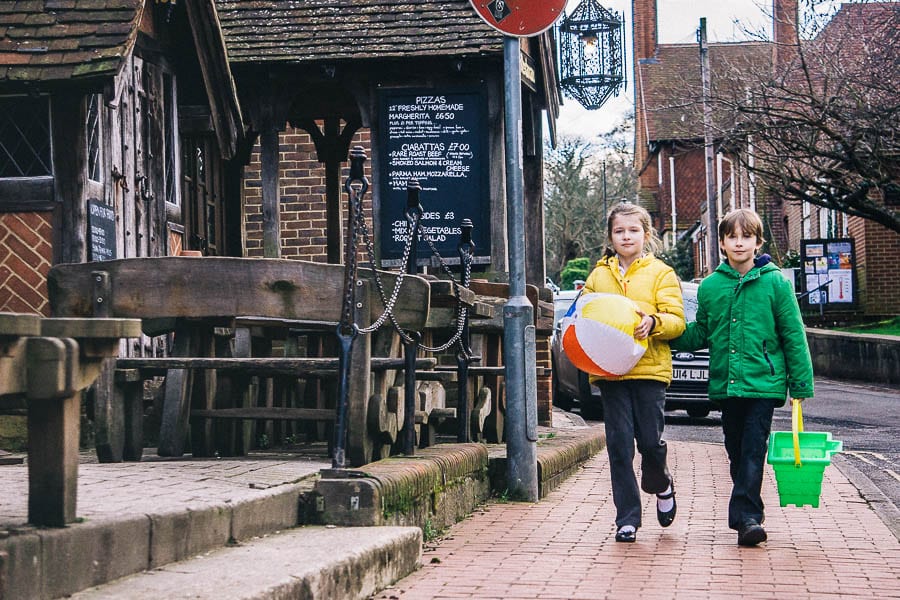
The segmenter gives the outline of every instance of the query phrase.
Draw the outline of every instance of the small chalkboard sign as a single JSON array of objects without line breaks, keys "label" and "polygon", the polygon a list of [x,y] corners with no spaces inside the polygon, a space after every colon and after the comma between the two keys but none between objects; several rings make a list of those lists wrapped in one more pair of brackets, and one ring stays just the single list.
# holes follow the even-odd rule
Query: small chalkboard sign
[{"label": "small chalkboard sign", "polygon": [[113,208],[99,200],[91,198],[87,204],[89,261],[99,261],[116,259],[115,212]]}]

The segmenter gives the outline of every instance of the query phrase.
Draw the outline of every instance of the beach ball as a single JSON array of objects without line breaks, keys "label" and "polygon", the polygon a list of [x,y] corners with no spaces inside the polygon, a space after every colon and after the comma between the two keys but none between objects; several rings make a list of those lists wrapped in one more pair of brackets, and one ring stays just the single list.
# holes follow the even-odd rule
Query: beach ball
[{"label": "beach ball", "polygon": [[624,296],[616,294],[588,293],[580,296],[561,320],[562,347],[566,355],[577,368],[590,374],[605,376],[617,376],[626,374],[635,366],[647,349],[647,339],[639,340],[634,339],[634,331],[641,321],[636,304]]}]

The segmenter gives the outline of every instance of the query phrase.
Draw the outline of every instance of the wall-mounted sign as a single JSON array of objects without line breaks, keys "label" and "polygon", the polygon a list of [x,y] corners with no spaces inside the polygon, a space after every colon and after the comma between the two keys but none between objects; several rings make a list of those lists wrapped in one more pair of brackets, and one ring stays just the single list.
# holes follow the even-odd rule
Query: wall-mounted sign
[{"label": "wall-mounted sign", "polygon": [[418,243],[419,264],[430,264],[432,251],[424,238],[433,243],[448,264],[459,263],[457,248],[461,231],[461,221],[468,217],[473,223],[472,239],[475,244],[475,264],[490,264],[490,203],[488,182],[489,164],[485,94],[477,90],[446,90],[401,88],[382,90],[379,97],[380,136],[377,143],[380,160],[380,233],[381,265],[400,267],[408,233],[405,216],[408,180],[417,179],[421,187],[420,200],[423,210],[421,221],[423,236]]},{"label": "wall-mounted sign", "polygon": [[801,240],[801,280],[803,288],[802,303],[803,308],[819,308],[835,310],[845,310],[855,307],[857,301],[854,283],[856,265],[854,245],[852,238],[840,238],[836,239],[817,239]]},{"label": "wall-mounted sign", "polygon": [[115,212],[112,207],[97,199],[92,198],[87,201],[88,243],[89,261],[99,261],[115,259],[116,255]]}]

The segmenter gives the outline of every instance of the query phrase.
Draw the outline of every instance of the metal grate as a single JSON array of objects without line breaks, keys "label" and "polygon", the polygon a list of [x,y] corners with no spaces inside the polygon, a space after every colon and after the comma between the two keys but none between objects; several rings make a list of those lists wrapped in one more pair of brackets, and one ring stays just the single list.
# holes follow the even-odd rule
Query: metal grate
[{"label": "metal grate", "polygon": [[0,99],[0,178],[24,177],[52,176],[49,102],[47,97],[8,97]]}]

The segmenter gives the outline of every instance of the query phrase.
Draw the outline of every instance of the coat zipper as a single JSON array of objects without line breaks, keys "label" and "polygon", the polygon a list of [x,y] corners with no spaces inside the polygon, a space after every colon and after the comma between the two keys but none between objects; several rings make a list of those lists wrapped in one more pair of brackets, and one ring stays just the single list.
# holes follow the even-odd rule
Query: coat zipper
[{"label": "coat zipper", "polygon": [[762,344],[763,352],[764,357],[770,368],[771,374],[773,377],[775,374],[775,369],[774,365],[769,356],[767,350],[767,342],[764,340]]}]

